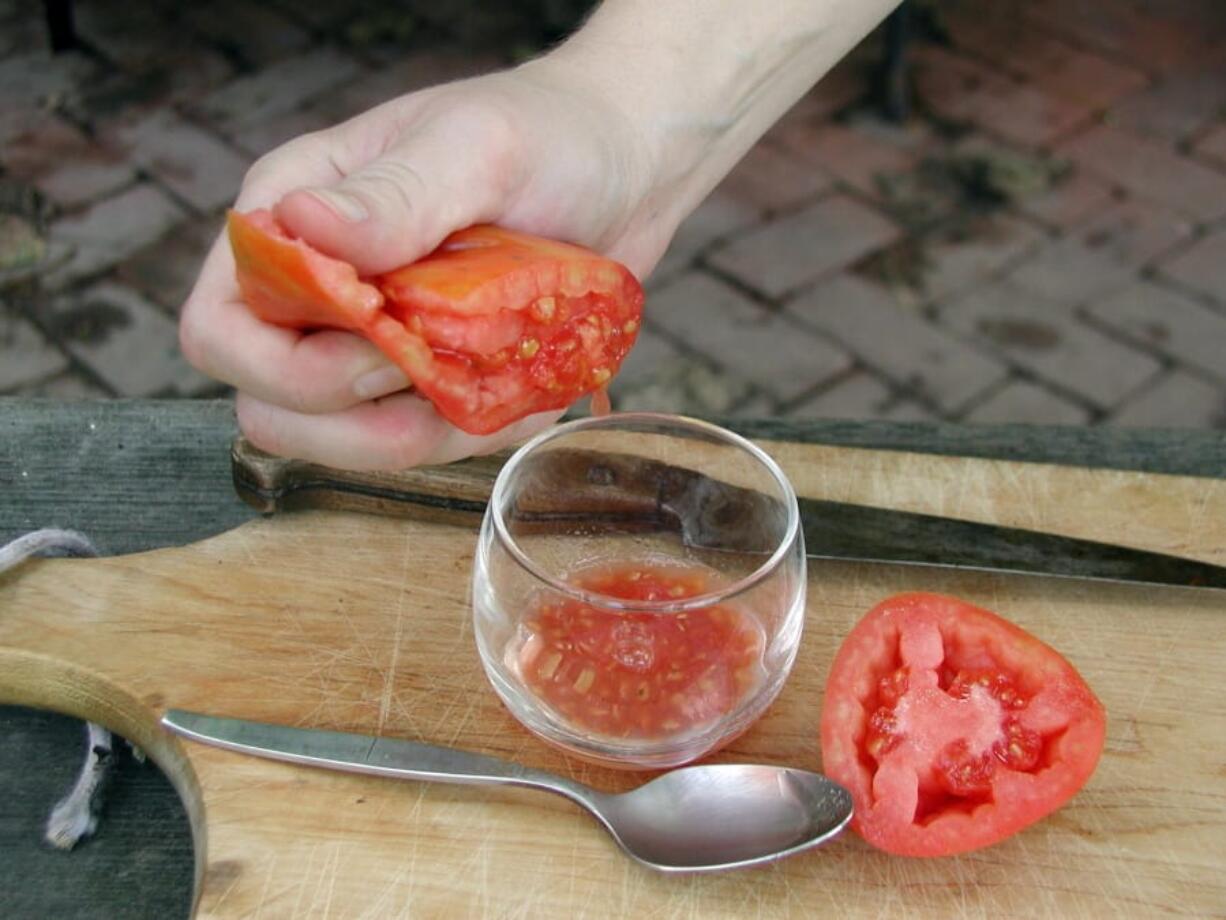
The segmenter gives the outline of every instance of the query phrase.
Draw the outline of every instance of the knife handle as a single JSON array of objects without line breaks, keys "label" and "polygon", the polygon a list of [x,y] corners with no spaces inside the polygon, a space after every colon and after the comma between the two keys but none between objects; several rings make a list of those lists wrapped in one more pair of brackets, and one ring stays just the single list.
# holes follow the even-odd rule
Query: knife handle
[{"label": "knife handle", "polygon": [[308,508],[344,510],[414,518],[435,522],[470,525],[479,524],[499,471],[510,455],[510,450],[440,466],[428,466],[392,472],[358,472],[339,470],[304,461],[278,457],[262,451],[240,436],[231,443],[231,462],[234,487],[242,499],[263,514]]},{"label": "knife handle", "polygon": [[[504,510],[515,523],[515,532],[560,533],[579,528],[590,535],[596,528],[608,533],[677,532],[687,544],[709,548],[763,552],[768,538],[759,527],[747,526],[772,498],[710,478],[697,471],[635,455],[566,447],[538,454],[518,478],[512,507]],[[511,450],[449,464],[388,472],[351,472],[267,454],[239,436],[232,444],[232,473],[236,490],[243,499],[263,513],[306,508],[358,511],[471,527],[480,524],[501,468],[511,456]]]}]

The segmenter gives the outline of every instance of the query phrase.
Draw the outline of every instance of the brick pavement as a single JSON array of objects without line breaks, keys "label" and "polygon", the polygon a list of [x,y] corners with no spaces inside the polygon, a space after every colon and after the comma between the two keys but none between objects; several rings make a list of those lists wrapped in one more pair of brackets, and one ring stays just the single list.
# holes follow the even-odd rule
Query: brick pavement
[{"label": "brick pavement", "polygon": [[[644,333],[612,392],[618,406],[704,413],[1036,423],[1226,427],[1226,10],[1218,0],[1007,0],[929,0],[910,54],[915,111],[904,125],[880,118],[870,93],[880,43],[874,35],[788,113],[684,225],[651,279]],[[495,68],[530,50],[533,40],[505,9],[481,18],[462,5],[325,2],[220,3],[198,10],[163,1],[147,4],[77,4],[83,48],[53,57],[47,51],[37,2],[0,2],[0,394],[40,394],[72,399],[127,395],[198,396],[226,392],[189,368],[175,351],[174,317],[246,169],[257,156],[297,134],[333,124],[400,91]]]}]

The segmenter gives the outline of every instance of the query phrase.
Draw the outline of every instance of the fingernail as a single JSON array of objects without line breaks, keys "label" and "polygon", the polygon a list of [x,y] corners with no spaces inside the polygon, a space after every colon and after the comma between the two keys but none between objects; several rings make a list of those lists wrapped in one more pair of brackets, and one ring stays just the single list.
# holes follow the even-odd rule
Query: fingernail
[{"label": "fingernail", "polygon": [[369,213],[362,201],[346,193],[323,189],[311,189],[310,193],[341,218],[349,222],[359,222],[368,218]]},{"label": "fingernail", "polygon": [[410,382],[402,370],[394,365],[387,365],[360,377],[353,383],[353,390],[359,399],[366,400],[374,399],[406,388]]}]

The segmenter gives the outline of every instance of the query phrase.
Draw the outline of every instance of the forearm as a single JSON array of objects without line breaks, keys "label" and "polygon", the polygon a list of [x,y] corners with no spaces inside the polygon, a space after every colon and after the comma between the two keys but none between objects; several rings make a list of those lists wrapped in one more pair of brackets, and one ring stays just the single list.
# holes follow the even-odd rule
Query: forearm
[{"label": "forearm", "polygon": [[566,67],[575,78],[584,80],[623,111],[641,134],[648,150],[660,207],[688,212],[715,186],[760,136],[894,7],[899,0],[735,0],[606,0],[581,30],[548,56],[552,66]]}]

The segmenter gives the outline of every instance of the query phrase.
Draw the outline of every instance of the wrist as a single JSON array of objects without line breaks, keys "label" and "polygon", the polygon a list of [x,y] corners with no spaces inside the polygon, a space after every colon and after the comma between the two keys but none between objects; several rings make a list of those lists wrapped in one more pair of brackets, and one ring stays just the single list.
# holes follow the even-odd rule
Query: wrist
[{"label": "wrist", "polygon": [[682,218],[705,197],[770,126],[867,33],[898,0],[773,0],[770,5],[749,7],[739,0],[605,0],[582,29],[543,59],[620,111],[637,133],[652,170],[652,187],[659,203]]}]

